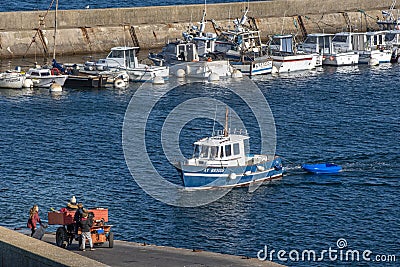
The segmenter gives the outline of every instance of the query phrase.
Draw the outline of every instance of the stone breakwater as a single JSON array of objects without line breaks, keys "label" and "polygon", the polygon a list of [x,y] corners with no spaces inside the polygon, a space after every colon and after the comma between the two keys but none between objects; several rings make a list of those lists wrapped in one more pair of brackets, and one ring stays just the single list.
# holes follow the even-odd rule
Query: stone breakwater
[{"label": "stone breakwater", "polygon": [[[182,31],[187,30],[189,25],[196,24],[201,20],[204,5],[180,5],[173,6],[73,10],[58,10],[57,17],[56,51],[58,55],[87,54],[104,52],[115,46],[130,45],[139,45],[143,49],[154,49],[163,46],[167,40],[173,40],[181,37]],[[245,7],[250,6],[248,16],[255,18],[264,40],[268,39],[268,35],[287,33],[301,33],[296,17],[300,15],[308,33],[317,32],[331,33],[346,30],[348,23],[356,30],[365,31],[367,27],[376,27],[375,21],[377,16],[381,16],[381,10],[388,9],[392,2],[391,0],[376,1],[362,0],[277,0],[260,2],[240,3],[209,4],[206,11],[208,20],[214,19],[218,25],[225,27],[232,24],[233,19],[240,18]],[[6,58],[37,55],[44,52],[52,52],[54,45],[54,11],[37,11],[27,12],[2,12],[0,23],[0,58]],[[206,30],[213,31],[212,23],[208,22]]]}]

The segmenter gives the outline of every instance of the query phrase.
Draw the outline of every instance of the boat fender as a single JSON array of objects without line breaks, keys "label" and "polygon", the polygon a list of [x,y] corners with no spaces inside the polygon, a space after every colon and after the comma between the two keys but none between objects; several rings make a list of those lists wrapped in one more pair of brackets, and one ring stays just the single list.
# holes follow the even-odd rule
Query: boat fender
[{"label": "boat fender", "polygon": [[249,171],[251,170],[247,171],[243,174],[246,176],[247,176],[251,175],[251,171]]},{"label": "boat fender", "polygon": [[164,84],[165,82],[163,78],[164,77],[159,76],[155,76],[153,79],[153,84],[157,85]]},{"label": "boat fender", "polygon": [[114,82],[114,87],[119,89],[127,87],[126,86],[126,84],[124,80],[120,78],[117,78]]},{"label": "boat fender", "polygon": [[277,172],[278,171],[282,170],[282,165],[278,162],[276,162],[274,166],[274,168]]},{"label": "boat fender", "polygon": [[235,180],[237,176],[235,173],[231,173],[230,172],[229,177],[231,180]]},{"label": "boat fender", "polygon": [[257,166],[257,170],[260,172],[264,171],[265,170],[264,166]]}]

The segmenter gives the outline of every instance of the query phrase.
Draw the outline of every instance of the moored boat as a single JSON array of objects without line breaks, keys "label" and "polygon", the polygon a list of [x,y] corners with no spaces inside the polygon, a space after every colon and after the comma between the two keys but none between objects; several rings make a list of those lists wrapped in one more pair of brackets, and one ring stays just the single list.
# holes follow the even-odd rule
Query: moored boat
[{"label": "moored boat", "polygon": [[385,63],[389,63],[391,59],[392,52],[387,45],[385,41],[385,36],[388,31],[375,31],[371,32],[364,33],[365,38],[365,42],[362,44],[357,42],[357,47],[355,47],[359,56],[359,64],[366,64],[375,65]]},{"label": "moored boat", "polygon": [[271,57],[273,60],[273,66],[272,73],[281,73],[299,71],[315,69],[316,65],[319,55],[315,53],[307,53],[297,52],[294,43],[294,36],[289,34],[287,35],[277,35],[273,36],[269,46],[272,54]]},{"label": "moored boat", "polygon": [[330,48],[330,53],[325,54],[323,60],[323,65],[340,66],[357,65],[359,60],[359,54],[354,50],[353,43],[359,41],[360,35],[348,32],[339,32],[341,33],[336,33],[332,39],[332,42]]},{"label": "moored boat", "polygon": [[144,64],[139,63],[138,59],[136,55],[139,47],[113,47],[108,55],[105,59],[101,59],[96,62],[87,62],[86,64],[89,68],[86,73],[93,74],[93,71],[97,71],[96,74],[101,71],[109,70],[112,71],[125,71],[128,73],[130,81],[140,82],[144,82],[149,81],[153,79],[157,76],[168,80],[169,72],[169,68],[165,66],[151,66]]},{"label": "moored boat", "polygon": [[26,76],[20,73],[16,72],[3,72],[5,73],[0,73],[0,88],[18,89],[22,89],[24,86],[26,80]]},{"label": "moored boat", "polygon": [[181,174],[184,186],[193,189],[207,189],[225,187],[232,187],[247,186],[256,183],[261,183],[270,180],[282,177],[283,173],[281,158],[274,155],[246,155],[247,143],[250,137],[245,132],[237,131],[232,133],[228,132],[226,123],[224,131],[216,135],[198,140],[194,144],[194,152],[193,157],[185,162],[181,162],[177,167]]},{"label": "moored boat", "polygon": [[26,74],[28,78],[32,79],[33,85],[33,87],[39,87],[50,88],[50,87],[53,83],[57,83],[61,86],[63,86],[65,82],[68,77],[68,75],[58,73],[60,72],[54,68],[52,70],[43,68],[32,68],[28,70],[27,74]]}]

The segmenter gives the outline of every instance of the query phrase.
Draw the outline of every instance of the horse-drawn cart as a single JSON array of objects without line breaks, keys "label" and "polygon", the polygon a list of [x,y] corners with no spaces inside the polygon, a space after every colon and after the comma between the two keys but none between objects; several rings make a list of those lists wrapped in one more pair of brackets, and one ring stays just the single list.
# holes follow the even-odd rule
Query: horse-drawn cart
[{"label": "horse-drawn cart", "polygon": [[[75,210],[70,211],[62,212],[48,212],[48,223],[51,225],[62,225],[57,228],[56,235],[56,242],[57,246],[65,248],[69,245],[71,245],[73,240],[75,237],[75,224],[74,220]],[[107,225],[108,219],[108,209],[100,208],[95,208],[93,209],[88,209],[88,214],[92,213],[93,219],[93,224],[90,230],[92,240],[94,245],[100,245],[108,241],[109,248],[113,248],[114,240],[113,232],[111,232],[111,225]],[[79,236],[79,246],[82,241]],[[78,234],[81,233],[79,228]]]}]

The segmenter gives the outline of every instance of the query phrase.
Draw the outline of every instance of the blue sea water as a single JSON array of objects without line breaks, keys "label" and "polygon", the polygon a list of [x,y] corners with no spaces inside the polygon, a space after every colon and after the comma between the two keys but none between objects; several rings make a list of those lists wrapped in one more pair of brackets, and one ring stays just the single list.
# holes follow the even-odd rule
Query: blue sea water
[{"label": "blue sea water", "polygon": [[[169,206],[147,195],[134,181],[125,162],[122,144],[122,129],[126,107],[139,86],[135,84],[124,90],[66,88],[61,95],[52,95],[46,90],[0,90],[0,119],[2,127],[0,134],[0,225],[11,228],[25,226],[30,206],[34,203],[39,204],[41,217],[45,219],[50,207],[61,208],[73,194],[87,206],[108,206],[110,219],[116,239],[255,257],[263,255],[266,246],[274,261],[293,266],[373,265],[377,262],[335,260],[329,261],[326,253],[323,262],[309,261],[278,261],[277,251],[300,251],[315,250],[319,256],[323,250],[338,249],[337,241],[347,242],[345,249],[362,251],[371,250],[371,260],[377,255],[397,255],[397,263],[390,262],[387,266],[397,266],[400,259],[400,206],[400,154],[399,137],[400,127],[398,77],[400,66],[387,64],[378,67],[358,66],[354,67],[326,68],[320,71],[293,74],[279,77],[261,76],[253,79],[268,101],[275,119],[277,138],[277,154],[283,156],[286,172],[283,178],[261,187],[251,193],[245,188],[235,189],[222,198],[208,205],[192,208]],[[216,98],[235,106],[235,98],[219,86],[199,83],[189,88],[176,90],[164,98],[147,127],[147,135],[159,134],[162,120],[174,106],[184,100],[199,96]],[[200,136],[210,134],[213,126],[210,120],[197,120],[186,125],[181,136],[183,154],[190,154],[192,142]],[[178,173],[165,159],[160,143],[155,139],[147,144],[150,151],[159,152],[159,157],[153,155],[152,160],[170,180],[180,184]],[[323,176],[304,173],[299,166],[306,163],[333,162],[343,166],[343,173]],[[251,118],[251,112],[247,108],[239,109],[243,118]]]},{"label": "blue sea water", "polygon": [[[128,8],[132,7],[153,6],[185,5],[190,4],[204,4],[204,1],[186,0],[169,0],[155,1],[147,0],[143,1],[131,0],[115,0],[103,1],[87,0],[83,1],[79,0],[75,0],[69,1],[59,0],[59,10],[79,9],[83,9],[88,8],[92,9],[109,8]],[[0,2],[0,11],[22,11],[43,10],[47,10],[52,2],[51,0],[16,1],[4,0]],[[206,3],[217,3],[240,2],[244,2],[239,0],[213,0],[211,1],[206,1]],[[55,6],[55,0],[52,6],[53,10]],[[256,0],[250,0],[251,2]]]}]

